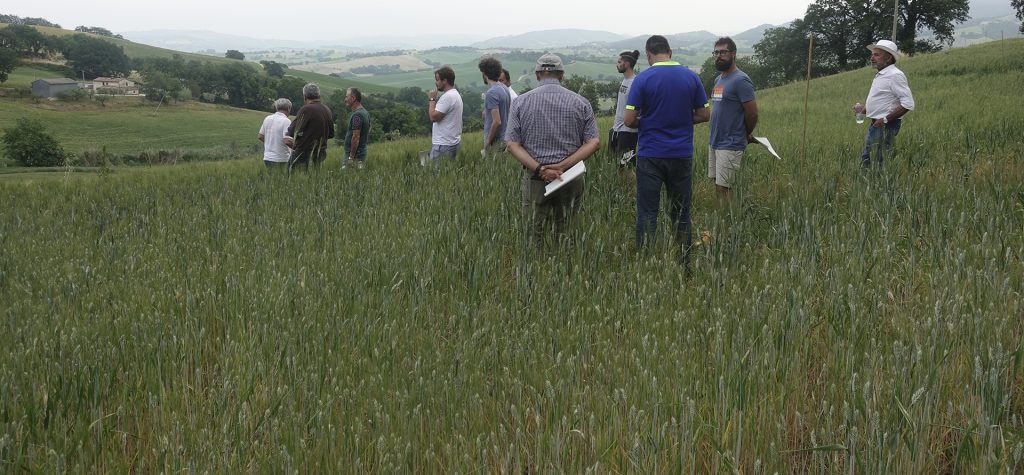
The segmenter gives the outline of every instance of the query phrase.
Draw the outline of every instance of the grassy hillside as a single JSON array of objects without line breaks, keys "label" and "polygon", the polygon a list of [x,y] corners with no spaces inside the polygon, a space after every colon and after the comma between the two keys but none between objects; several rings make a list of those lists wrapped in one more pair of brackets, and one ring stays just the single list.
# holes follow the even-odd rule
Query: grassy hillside
[{"label": "grassy hillside", "polygon": [[[180,56],[186,61],[194,60],[218,63],[228,63],[238,61],[222,57],[183,52],[136,43],[126,40],[95,35],[87,34],[92,36],[112,42],[122,47],[127,56],[134,59],[141,58],[171,58],[175,56]],[[358,87],[366,91],[383,93],[393,91],[393,88],[371,84],[365,82],[349,80],[311,72],[289,69],[287,74],[323,85],[328,92],[339,89],[345,89],[349,87]],[[17,77],[13,76],[5,83],[3,87],[27,87],[33,80],[43,77],[54,77],[53,73],[23,67],[16,70]],[[44,34],[51,36],[63,36],[75,34],[86,34],[62,29],[37,26],[35,28]],[[250,62],[245,63],[256,69],[263,70],[257,62]],[[0,22],[0,27],[5,25]]]},{"label": "grassy hillside", "polygon": [[41,119],[66,150],[76,153],[86,150],[99,150],[105,147],[110,153],[135,153],[160,150],[193,150],[235,146],[246,148],[256,143],[255,138],[265,113],[202,103],[190,102],[158,106],[141,98],[120,98],[109,101],[104,105],[86,100],[81,102],[39,101],[24,99],[2,98],[0,102],[0,131],[12,126],[18,118],[27,117]]},{"label": "grassy hillside", "polygon": [[[319,175],[266,176],[257,159],[0,182],[0,202],[14,203],[0,217],[0,278],[0,471],[30,472],[575,473],[1021,473],[1024,447],[1024,295],[1024,111],[1011,100],[1024,94],[1023,39],[901,60],[918,102],[898,138],[899,153],[882,173],[862,174],[856,162],[866,128],[854,124],[849,105],[865,97],[873,74],[868,68],[811,82],[806,157],[801,152],[805,83],[760,92],[760,135],[767,135],[784,157],[779,162],[758,148],[747,152],[733,208],[716,210],[702,146],[695,160],[694,225],[706,238],[693,254],[691,279],[677,266],[661,221],[661,245],[641,254],[633,248],[634,202],[610,158],[600,154],[588,162],[587,189],[574,246],[542,255],[520,239],[520,168],[510,160],[479,162],[480,134],[466,134],[461,162],[434,175],[415,161],[428,139],[371,144],[367,169],[339,171],[337,148]],[[707,126],[698,126],[698,142],[707,141]]]},{"label": "grassy hillside", "polygon": [[[188,53],[136,43],[127,40],[97,35],[86,33],[76,32],[72,30],[39,26],[34,26],[37,30],[46,35],[60,37],[77,34],[81,34],[105,40],[121,46],[124,50],[125,54],[131,58],[171,58],[178,54],[187,61],[194,60],[218,62],[228,62],[237,61],[221,57],[211,56],[193,53]],[[0,23],[0,28],[7,25]],[[259,67],[255,62],[253,67]]]},{"label": "grassy hillside", "polygon": [[16,68],[10,73],[7,81],[1,85],[5,88],[19,88],[30,89],[32,82],[38,79],[59,77],[60,75],[50,71],[36,67],[30,66],[21,66]]},{"label": "grassy hillside", "polygon": [[365,93],[382,93],[395,92],[396,88],[371,83],[347,78],[342,78],[306,71],[302,71],[294,69],[288,69],[286,74],[312,82],[317,83],[328,95],[335,90],[344,90],[350,87],[356,87]]}]

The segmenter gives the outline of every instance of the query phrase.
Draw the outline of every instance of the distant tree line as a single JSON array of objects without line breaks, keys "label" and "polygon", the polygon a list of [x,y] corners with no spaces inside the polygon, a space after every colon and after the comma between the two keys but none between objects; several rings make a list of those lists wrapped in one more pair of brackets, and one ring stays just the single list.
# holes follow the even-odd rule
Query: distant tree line
[{"label": "distant tree line", "polygon": [[400,56],[408,54],[411,54],[411,51],[405,50],[391,50],[389,51],[382,51],[367,53],[348,53],[345,55],[348,60],[366,58],[382,56]]},{"label": "distant tree line", "polygon": [[376,75],[395,74],[403,72],[399,64],[384,64],[380,65],[368,65],[351,68],[350,72],[354,74],[367,74]]},{"label": "distant tree line", "polygon": [[105,28],[99,27],[95,27],[77,26],[74,31],[79,32],[87,33],[113,38],[120,39],[124,39],[122,35],[116,34]]},{"label": "distant tree line", "polygon": [[28,25],[41,26],[55,28],[61,28],[60,24],[53,23],[42,18],[23,17],[19,17],[15,15],[5,14],[0,14],[0,23],[6,23],[12,25]]},{"label": "distant tree line", "polygon": [[[812,78],[864,67],[870,55],[865,46],[879,40],[892,38],[893,16],[893,2],[889,0],[815,0],[807,9],[803,18],[796,19],[787,25],[768,29],[760,41],[754,47],[754,57],[738,59],[739,67],[747,73],[758,88],[773,87],[804,78],[807,73],[807,57],[809,37],[813,34],[815,38],[814,59],[811,70]],[[969,0],[898,0],[899,4],[896,33],[896,41],[901,51],[909,55],[935,51],[952,44],[955,25],[969,19]],[[713,58],[708,58],[702,68],[702,78],[707,86],[716,74]],[[930,38],[919,37],[919,32],[926,29],[932,33]],[[1024,0],[1010,0],[1021,4]]]}]

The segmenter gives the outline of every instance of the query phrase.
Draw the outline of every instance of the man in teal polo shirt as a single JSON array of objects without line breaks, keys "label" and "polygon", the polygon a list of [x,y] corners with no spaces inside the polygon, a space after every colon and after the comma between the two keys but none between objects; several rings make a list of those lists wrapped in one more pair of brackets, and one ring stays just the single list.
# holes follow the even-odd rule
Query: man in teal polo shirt
[{"label": "man in teal polo shirt", "polygon": [[699,77],[694,72],[672,60],[672,51],[666,38],[655,34],[646,41],[647,60],[651,67],[636,76],[631,86],[624,119],[625,126],[638,129],[637,198],[636,243],[641,248],[654,242],[661,190],[664,185],[669,201],[669,216],[673,224],[675,242],[682,246],[684,263],[690,246],[693,161],[693,125],[709,121],[710,112],[706,95]]}]

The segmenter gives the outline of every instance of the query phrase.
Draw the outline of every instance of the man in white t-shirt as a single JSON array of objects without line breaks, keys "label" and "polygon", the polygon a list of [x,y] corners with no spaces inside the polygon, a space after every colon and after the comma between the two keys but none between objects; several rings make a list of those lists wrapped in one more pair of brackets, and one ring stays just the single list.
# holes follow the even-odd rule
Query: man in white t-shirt
[{"label": "man in white t-shirt", "polygon": [[503,69],[500,77],[499,78],[499,82],[506,86],[509,92],[511,100],[515,100],[519,95],[511,88],[510,74],[507,69]]},{"label": "man in white t-shirt", "polygon": [[287,170],[289,158],[291,150],[285,142],[285,137],[291,122],[288,117],[292,107],[291,100],[284,98],[280,98],[273,103],[277,112],[265,118],[258,134],[258,140],[264,143],[264,165],[269,170],[279,169]]},{"label": "man in white t-shirt", "polygon": [[439,167],[443,156],[453,160],[457,157],[461,144],[461,136],[463,121],[463,101],[455,86],[455,73],[451,67],[445,66],[435,71],[435,82],[436,88],[428,93],[428,115],[432,123],[432,140],[431,157],[434,163],[435,167]]}]

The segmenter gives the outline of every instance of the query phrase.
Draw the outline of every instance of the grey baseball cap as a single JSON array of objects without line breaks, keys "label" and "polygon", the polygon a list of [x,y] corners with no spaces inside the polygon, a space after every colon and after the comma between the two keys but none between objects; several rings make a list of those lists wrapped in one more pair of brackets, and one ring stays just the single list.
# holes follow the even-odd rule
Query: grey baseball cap
[{"label": "grey baseball cap", "polygon": [[546,53],[537,60],[535,72],[554,71],[564,71],[562,60],[559,56],[551,53]]}]

